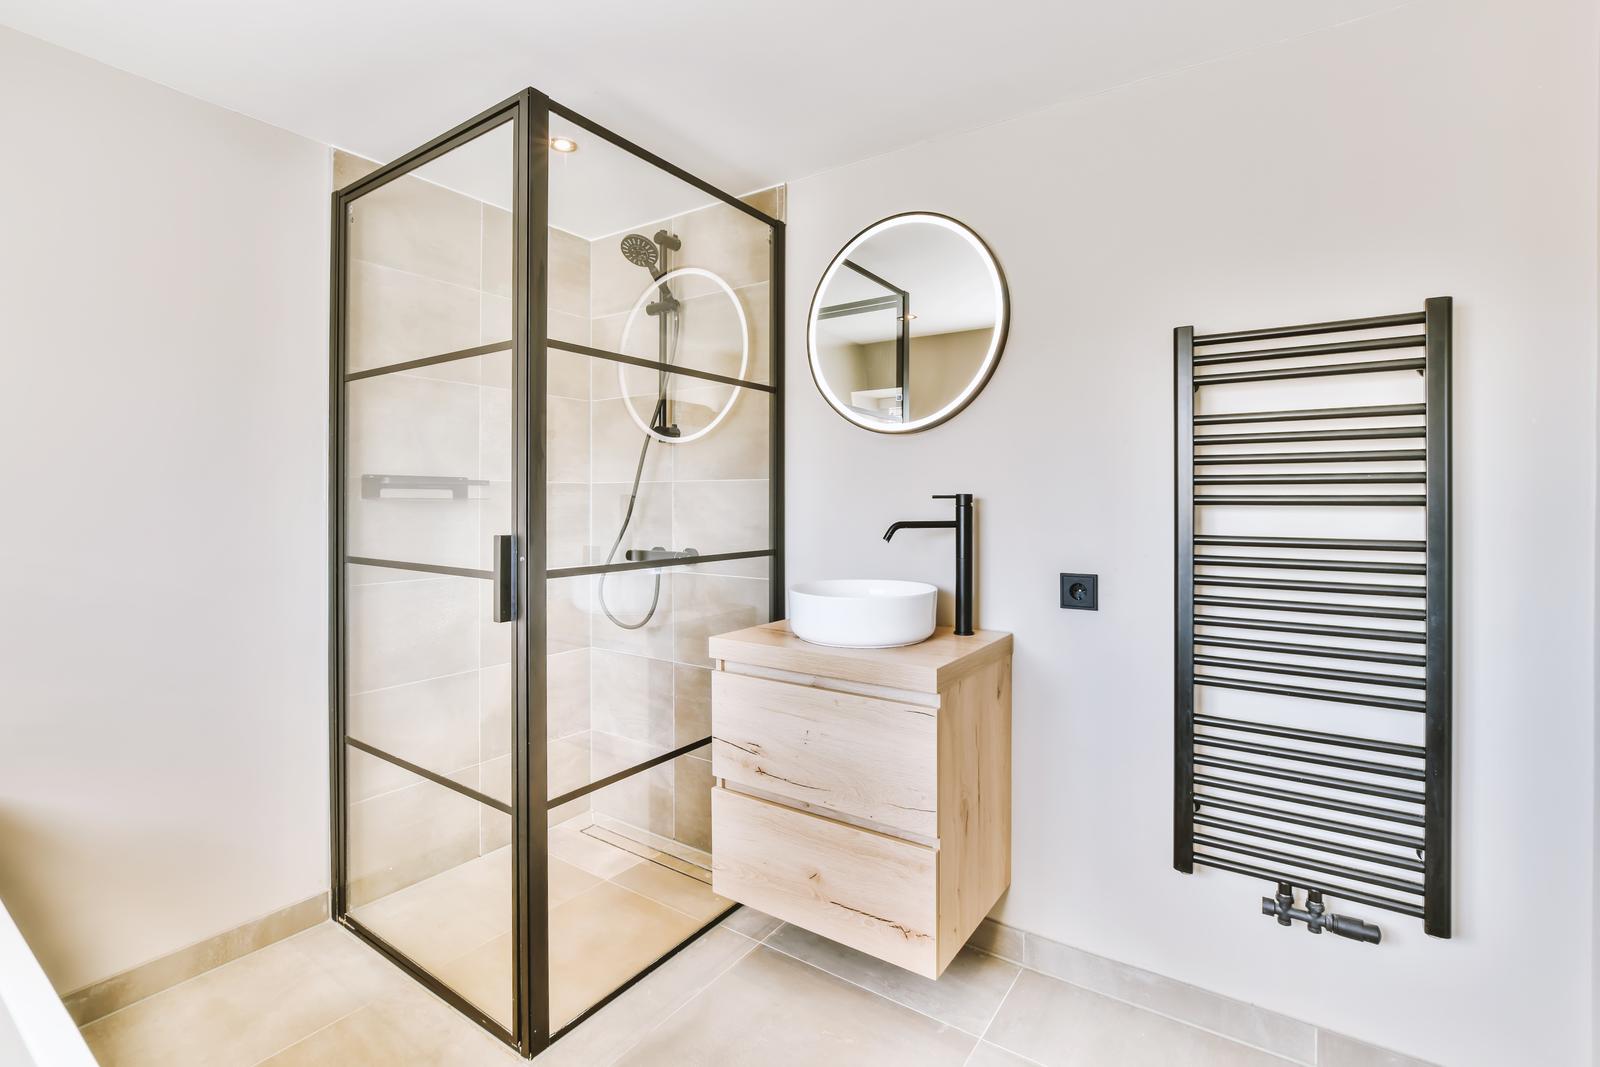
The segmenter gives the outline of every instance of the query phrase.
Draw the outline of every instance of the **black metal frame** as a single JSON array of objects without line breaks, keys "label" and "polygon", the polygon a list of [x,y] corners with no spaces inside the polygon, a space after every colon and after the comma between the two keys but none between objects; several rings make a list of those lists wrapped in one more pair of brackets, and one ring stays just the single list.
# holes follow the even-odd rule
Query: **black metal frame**
[{"label": "black metal frame", "polygon": [[[555,1033],[550,1033],[547,916],[547,811],[710,743],[708,736],[556,798],[548,798],[546,763],[546,586],[553,579],[614,571],[672,568],[733,559],[769,558],[770,617],[782,618],[784,603],[783,427],[785,239],[784,223],[530,88],[492,107],[332,195],[329,414],[329,641],[331,902],[333,918],[479,1025],[531,1058],[678,952],[728,914],[724,912]],[[559,116],[768,226],[771,234],[770,307],[770,384],[737,379],[550,339],[547,327],[548,233],[548,141],[550,116]],[[743,552],[559,569],[547,568],[544,551],[547,347],[764,392],[769,400],[769,548]],[[347,552],[345,406],[349,381],[507,350],[513,353],[514,534],[499,540],[494,571],[348,556]],[[515,619],[513,802],[511,806],[347,734],[344,568],[354,565],[392,567],[496,582],[496,618]],[[514,133],[513,339],[347,374],[348,211],[358,198],[509,121]],[[513,1026],[507,1029],[348,913],[346,751],[353,748],[513,817],[513,938],[518,947],[513,996]],[[426,485],[465,496],[465,485]]]},{"label": "black metal frame", "polygon": [[[1174,868],[1188,874],[1200,865],[1261,878],[1278,884],[1279,901],[1295,887],[1420,918],[1428,935],[1451,937],[1452,661],[1450,454],[1451,298],[1429,298],[1420,312],[1197,336],[1189,325],[1174,330],[1176,445],[1176,567]],[[1195,393],[1206,386],[1415,370],[1425,377],[1425,403],[1195,414]],[[1426,509],[1424,539],[1196,534],[1197,509],[1230,506],[1306,508],[1379,506]],[[1238,690],[1305,701],[1422,713],[1421,744],[1407,744],[1268,721],[1269,711],[1247,720],[1204,713],[1197,708],[1196,686]],[[1422,438],[1424,447],[1366,451],[1214,452],[1214,446]],[[1215,486],[1418,484],[1421,494],[1280,493],[1242,495],[1204,490]],[[1290,338],[1410,327],[1423,332],[1278,347],[1217,348]],[[1199,427],[1316,421],[1336,429],[1196,434]],[[1422,357],[1333,364],[1306,360],[1350,353],[1379,353],[1421,347]],[[1320,580],[1324,572],[1420,576],[1422,584]],[[1332,625],[1304,620],[1310,614],[1400,621],[1402,628]],[[1196,474],[1217,463],[1289,468],[1288,472],[1241,475]],[[1357,642],[1310,644],[1264,640],[1254,630]],[[1391,665],[1382,673],[1305,663],[1306,658]],[[1240,568],[1313,572],[1305,579],[1229,575]],[[1423,470],[1348,470],[1344,464],[1420,463]],[[1206,373],[1208,367],[1274,361],[1268,368]],[[1304,462],[1340,466],[1336,474],[1295,473]],[[1352,838],[1415,852],[1415,858],[1338,839]],[[1215,587],[1268,591],[1256,596],[1216,595]],[[1287,684],[1275,678],[1311,678],[1336,687]],[[1339,749],[1387,756],[1378,760],[1337,755]],[[1276,823],[1312,829],[1311,835],[1272,828]],[[1244,814],[1253,821],[1219,818],[1211,810]],[[1422,599],[1422,608],[1395,606],[1395,599]],[[1274,593],[1310,593],[1310,598],[1267,599]],[[1416,832],[1396,833],[1373,823],[1395,824]],[[1288,926],[1287,911],[1262,907]],[[1421,676],[1393,672],[1394,666],[1423,670]],[[1409,789],[1373,779],[1417,783]],[[1359,859],[1367,868],[1327,859]]]}]

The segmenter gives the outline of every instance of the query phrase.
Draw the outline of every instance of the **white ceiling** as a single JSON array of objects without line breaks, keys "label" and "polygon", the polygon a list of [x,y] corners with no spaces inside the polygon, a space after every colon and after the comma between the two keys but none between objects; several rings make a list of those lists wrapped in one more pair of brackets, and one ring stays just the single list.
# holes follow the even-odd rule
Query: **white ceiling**
[{"label": "white ceiling", "polygon": [[1405,0],[947,0],[805,0],[799,3],[700,0],[0,0],[0,23],[302,135],[379,160],[390,159],[529,84],[735,194],[767,187],[951,131],[973,128],[1062,100],[1400,6]]}]

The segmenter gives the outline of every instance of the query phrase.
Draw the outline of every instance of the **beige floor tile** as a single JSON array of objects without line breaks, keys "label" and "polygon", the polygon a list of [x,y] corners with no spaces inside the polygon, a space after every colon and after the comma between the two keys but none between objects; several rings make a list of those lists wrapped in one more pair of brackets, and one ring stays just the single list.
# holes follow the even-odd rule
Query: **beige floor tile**
[{"label": "beige floor tile", "polygon": [[458,866],[350,912],[360,923],[431,972],[511,930],[513,921],[508,860],[506,848]]},{"label": "beige floor tile", "polygon": [[652,862],[647,862],[633,866],[612,879],[614,883],[634,891],[705,923],[710,921],[732,906],[733,902],[715,894],[705,883]]},{"label": "beige floor tile", "polygon": [[1024,969],[984,1039],[1048,1067],[1098,1067],[1111,1063],[1123,1067],[1160,1067],[1180,1063],[1190,1067],[1283,1067],[1291,1062],[1154,1013]]},{"label": "beige floor tile", "polygon": [[361,1000],[290,940],[268,947],[114,1013],[83,1028],[83,1035],[102,1067],[186,1067],[192,1065],[227,1067],[252,1065],[361,1007]]},{"label": "beige floor tile", "polygon": [[593,838],[583,832],[584,828],[572,821],[550,829],[548,841],[548,854],[602,879],[612,878],[641,861],[639,857]]},{"label": "beige floor tile", "polygon": [[590,873],[552,856],[548,858],[548,906],[553,908],[571,899],[579,893],[600,883],[601,879]]},{"label": "beige floor tile", "polygon": [[980,1042],[967,1061],[965,1067],[1035,1067],[1034,1062],[986,1042]]},{"label": "beige floor tile", "polygon": [[368,1005],[309,1036],[263,1062],[261,1067],[486,1067],[515,1064],[521,1057],[433,996],[413,985],[411,989]]},{"label": "beige floor tile", "polygon": [[434,972],[441,981],[476,1005],[509,1030],[513,1025],[514,949],[512,935],[508,933],[474,949],[461,957],[441,966]]},{"label": "beige floor tile", "polygon": [[601,883],[550,911],[551,1026],[564,1025],[697,931],[700,921],[612,883]]},{"label": "beige floor tile", "polygon": [[934,1067],[944,1064],[960,1067],[976,1043],[974,1038],[763,946],[757,948],[655,1030],[617,1063],[632,1065],[672,1064],[676,1067],[722,1067],[729,1064],[759,1064],[763,1067],[871,1065],[875,1067]]},{"label": "beige floor tile", "polygon": [[756,947],[748,938],[713,928],[557,1042],[536,1060],[538,1067],[599,1067],[614,1060]]},{"label": "beige floor tile", "polygon": [[1017,977],[1021,967],[968,947],[961,951],[938,980],[930,980],[787,923],[765,940],[766,945],[978,1037],[990,1023]]},{"label": "beige floor tile", "polygon": [[783,925],[782,921],[746,905],[741,907],[719,925],[759,942]]}]

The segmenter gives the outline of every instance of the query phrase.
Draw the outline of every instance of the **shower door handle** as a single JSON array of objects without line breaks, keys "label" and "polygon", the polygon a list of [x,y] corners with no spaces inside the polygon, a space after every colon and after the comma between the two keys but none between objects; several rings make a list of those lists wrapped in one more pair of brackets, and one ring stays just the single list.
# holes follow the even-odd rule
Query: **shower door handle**
[{"label": "shower door handle", "polygon": [[498,623],[515,621],[518,613],[517,595],[517,538],[513,535],[495,535],[493,547],[493,568],[494,598],[493,621]]}]

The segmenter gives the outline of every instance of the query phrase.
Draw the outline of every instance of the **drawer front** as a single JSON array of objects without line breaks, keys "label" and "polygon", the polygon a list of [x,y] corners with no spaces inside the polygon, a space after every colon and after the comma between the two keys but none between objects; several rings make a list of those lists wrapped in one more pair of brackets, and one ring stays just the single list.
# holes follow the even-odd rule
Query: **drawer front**
[{"label": "drawer front", "polygon": [[872,824],[933,840],[937,835],[937,713],[931,708],[720,671],[713,673],[713,773],[717,776],[842,813]]},{"label": "drawer front", "polygon": [[929,978],[937,978],[937,853],[933,849],[717,787],[712,790],[713,855],[713,890],[718,894]]}]

